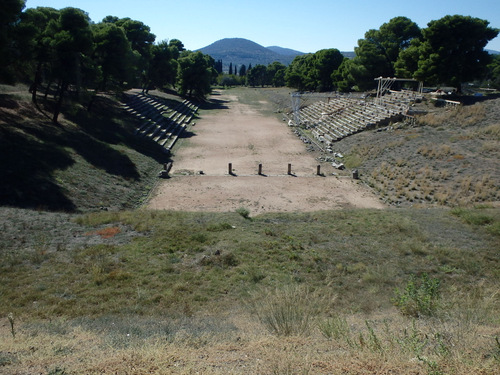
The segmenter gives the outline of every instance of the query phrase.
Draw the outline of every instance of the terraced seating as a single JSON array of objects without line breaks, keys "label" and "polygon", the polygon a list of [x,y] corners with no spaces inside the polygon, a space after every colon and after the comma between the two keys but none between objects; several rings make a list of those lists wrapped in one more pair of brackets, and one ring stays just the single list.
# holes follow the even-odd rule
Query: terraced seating
[{"label": "terraced seating", "polygon": [[[331,143],[368,128],[373,127],[403,115],[408,106],[401,102],[382,102],[377,104],[369,101],[339,97],[331,99],[328,102],[324,101],[320,101],[305,107],[300,110],[299,117],[303,123],[312,129],[311,133],[316,138],[322,142]],[[403,97],[409,96],[405,93]]]},{"label": "terraced seating", "polygon": [[129,113],[144,121],[140,125],[136,130],[135,135],[150,138],[156,143],[163,147],[165,152],[169,152],[186,127],[191,121],[200,107],[186,100],[173,107],[160,98],[143,94],[137,94],[130,98],[127,104],[122,107]]}]

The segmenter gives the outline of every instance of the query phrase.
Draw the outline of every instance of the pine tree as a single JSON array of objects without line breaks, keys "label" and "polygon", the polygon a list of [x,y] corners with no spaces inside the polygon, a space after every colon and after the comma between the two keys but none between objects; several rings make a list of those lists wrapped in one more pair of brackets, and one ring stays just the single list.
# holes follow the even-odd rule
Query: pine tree
[{"label": "pine tree", "polygon": [[239,71],[239,75],[242,77],[246,75],[246,67],[244,64],[240,67]]},{"label": "pine tree", "polygon": [[215,62],[214,67],[217,72],[217,73],[221,74],[223,71],[223,63],[221,59]]}]

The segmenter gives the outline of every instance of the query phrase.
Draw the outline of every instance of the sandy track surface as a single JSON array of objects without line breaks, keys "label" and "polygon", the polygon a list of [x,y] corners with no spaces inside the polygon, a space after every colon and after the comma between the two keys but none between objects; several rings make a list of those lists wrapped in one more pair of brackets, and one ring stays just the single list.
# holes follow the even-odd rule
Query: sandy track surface
[{"label": "sandy track surface", "polygon": [[[191,129],[193,136],[182,140],[180,146],[175,153],[171,177],[159,183],[148,203],[148,208],[190,211],[210,211],[219,212],[234,211],[240,207],[245,207],[253,214],[268,212],[286,212],[328,210],[348,207],[383,208],[383,204],[369,190],[359,183],[351,179],[332,176],[330,171],[322,170],[327,177],[316,176],[317,161],[307,152],[304,144],[295,136],[287,125],[274,117],[265,116],[259,112],[259,106],[265,106],[270,104],[262,101],[253,106],[238,102],[238,97],[230,92],[222,92],[214,95],[222,105],[222,109],[203,111],[201,117]],[[228,163],[232,163],[234,176],[229,175]],[[258,164],[262,164],[262,176],[258,175]],[[292,165],[292,175],[288,175],[288,164]]]}]

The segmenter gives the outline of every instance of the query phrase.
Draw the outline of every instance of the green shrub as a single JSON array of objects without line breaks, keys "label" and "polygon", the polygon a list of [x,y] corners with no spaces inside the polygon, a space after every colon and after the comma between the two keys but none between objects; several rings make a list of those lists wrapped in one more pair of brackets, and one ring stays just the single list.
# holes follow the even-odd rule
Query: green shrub
[{"label": "green shrub", "polygon": [[427,316],[431,316],[437,311],[440,295],[439,291],[440,285],[440,280],[436,279],[432,279],[425,273],[418,277],[412,276],[403,290],[396,288],[395,293],[394,303],[403,315],[415,317]]},{"label": "green shrub", "polygon": [[244,218],[247,219],[249,219],[250,211],[249,209],[242,207],[240,207],[235,211]]},{"label": "green shrub", "polygon": [[491,234],[496,236],[500,236],[500,221],[498,221],[494,223],[487,227],[487,231]]}]

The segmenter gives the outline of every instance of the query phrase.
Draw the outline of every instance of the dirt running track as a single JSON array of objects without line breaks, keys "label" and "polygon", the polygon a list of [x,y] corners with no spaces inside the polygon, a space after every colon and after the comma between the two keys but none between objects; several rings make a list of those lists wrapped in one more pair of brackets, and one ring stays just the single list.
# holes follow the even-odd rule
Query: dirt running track
[{"label": "dirt running track", "polygon": [[[280,212],[311,211],[347,208],[384,208],[383,204],[363,185],[349,178],[332,176],[333,169],[324,172],[326,177],[316,176],[317,162],[287,125],[276,118],[263,115],[258,108],[271,105],[263,101],[250,105],[240,103],[237,96],[230,91],[216,92],[214,96],[222,105],[222,109],[203,111],[201,117],[191,129],[193,136],[182,140],[175,153],[171,177],[159,183],[148,203],[148,208],[173,210],[221,212],[234,211],[242,206],[248,209],[252,215],[268,212]],[[228,163],[232,163],[233,175],[228,175]],[[262,176],[258,175],[258,164],[263,164]],[[288,175],[288,163],[292,164],[292,176]]]}]

